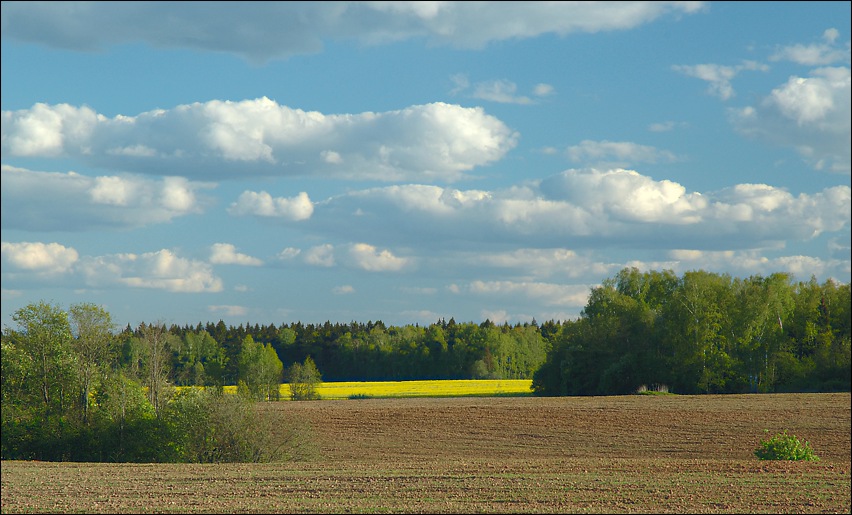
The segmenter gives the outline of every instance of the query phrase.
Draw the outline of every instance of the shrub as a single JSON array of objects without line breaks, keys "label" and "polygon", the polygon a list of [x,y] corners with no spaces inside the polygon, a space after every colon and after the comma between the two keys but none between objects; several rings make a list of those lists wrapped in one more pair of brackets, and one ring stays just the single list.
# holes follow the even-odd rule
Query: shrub
[{"label": "shrub", "polygon": [[172,446],[177,454],[175,461],[197,463],[255,463],[280,462],[300,459],[307,454],[311,447],[310,436],[304,425],[296,421],[271,420],[268,412],[261,410],[253,396],[224,394],[212,389],[190,388],[182,392],[170,404],[165,416],[170,424],[173,441]]},{"label": "shrub", "polygon": [[661,384],[652,384],[650,390],[646,385],[642,384],[636,391],[636,394],[645,395],[666,395],[670,393],[667,385]]},{"label": "shrub", "polygon": [[[807,441],[803,443],[794,435],[788,435],[786,429],[784,432],[776,435],[766,440],[761,440],[761,445],[753,452],[760,460],[782,460],[805,461],[819,461],[819,459],[813,451]],[[768,434],[768,429],[764,431]]]}]

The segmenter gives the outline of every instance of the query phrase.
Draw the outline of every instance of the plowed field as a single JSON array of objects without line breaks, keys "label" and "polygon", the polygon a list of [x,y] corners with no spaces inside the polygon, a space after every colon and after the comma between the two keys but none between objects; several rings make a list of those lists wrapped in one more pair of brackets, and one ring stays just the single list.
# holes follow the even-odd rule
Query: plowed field
[{"label": "plowed field", "polygon": [[[146,512],[455,513],[614,512],[629,513],[850,513],[850,458],[850,407],[852,396],[846,393],[700,396],[642,396],[567,398],[504,398],[380,399],[268,403],[260,407],[286,424],[295,419],[309,423],[316,451],[311,460],[279,464],[155,465],[6,462],[2,464],[2,512],[40,512],[134,513]],[[817,462],[761,462],[752,453],[762,439],[785,430],[808,442],[821,459]]]}]

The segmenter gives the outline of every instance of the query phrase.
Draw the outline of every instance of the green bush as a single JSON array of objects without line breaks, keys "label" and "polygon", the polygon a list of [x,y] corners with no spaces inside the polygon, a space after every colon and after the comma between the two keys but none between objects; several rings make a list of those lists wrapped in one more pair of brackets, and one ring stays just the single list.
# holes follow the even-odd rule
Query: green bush
[{"label": "green bush", "polygon": [[[761,445],[753,452],[760,460],[781,460],[804,461],[819,461],[819,459],[813,451],[807,441],[803,443],[794,435],[788,435],[786,430],[782,433],[774,436],[766,440],[761,440]],[[768,429],[764,431],[768,434]]]}]

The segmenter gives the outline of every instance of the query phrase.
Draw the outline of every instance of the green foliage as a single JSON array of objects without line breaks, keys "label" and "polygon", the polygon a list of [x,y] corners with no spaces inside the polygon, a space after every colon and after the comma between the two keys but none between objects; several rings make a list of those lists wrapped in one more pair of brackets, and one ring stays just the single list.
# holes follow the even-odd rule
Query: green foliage
[{"label": "green foliage", "polygon": [[363,393],[359,393],[357,394],[353,394],[348,396],[349,401],[350,400],[359,400],[368,399],[372,398],[372,396],[368,394]]},{"label": "green foliage", "polygon": [[320,397],[316,389],[322,383],[321,375],[312,358],[308,356],[303,363],[293,363],[287,372],[287,379],[291,393],[291,400],[318,400]]},{"label": "green foliage", "polygon": [[202,463],[238,462],[243,463],[275,462],[304,457],[308,442],[304,428],[293,423],[274,426],[268,416],[258,410],[252,399],[242,395],[227,395],[213,388],[188,388],[181,391],[168,406],[166,418],[169,425],[171,439],[170,444],[176,452],[176,461]]},{"label": "green foliage", "polygon": [[640,272],[636,269],[625,269],[593,290],[579,320],[566,322],[551,342],[551,348],[540,368],[532,375],[535,395],[606,395],[634,393],[642,384],[667,384],[672,392],[683,394],[815,391],[850,391],[852,387],[852,349],[850,343],[850,287],[833,281],[794,283],[790,274],[775,273],[767,277],[755,276],[743,279],[701,271],[689,271],[678,277],[670,272]]},{"label": "green foliage", "polygon": [[636,394],[641,395],[675,395],[671,393],[666,385],[654,384],[650,388],[643,384],[637,389]]},{"label": "green foliage", "polygon": [[[52,461],[137,462],[259,462],[289,460],[306,456],[311,450],[307,428],[296,423],[272,420],[254,404],[252,395],[222,395],[220,384],[208,390],[187,389],[174,396],[172,384],[174,357],[190,356],[193,367],[222,359],[211,337],[198,338],[194,349],[180,349],[181,339],[160,324],[146,325],[114,336],[109,314],[99,307],[83,303],[72,307],[71,318],[57,306],[37,302],[17,311],[12,318],[20,325],[17,329],[4,328],[0,342],[2,346],[0,458]],[[260,345],[256,348],[261,365],[272,364],[273,375],[259,377],[273,383],[277,394],[282,367],[273,347]]]},{"label": "green foliage", "polygon": [[[785,431],[770,438],[761,440],[760,445],[754,452],[755,456],[762,460],[782,460],[805,461],[819,461],[819,459],[811,448],[807,441],[802,442],[794,435],[788,435],[786,429]],[[769,430],[764,430],[767,434]]]},{"label": "green foliage", "polygon": [[251,396],[257,400],[279,400],[279,389],[282,377],[283,365],[274,348],[269,344],[256,343],[250,335],[243,340],[241,352],[238,357],[240,381],[244,382]]}]

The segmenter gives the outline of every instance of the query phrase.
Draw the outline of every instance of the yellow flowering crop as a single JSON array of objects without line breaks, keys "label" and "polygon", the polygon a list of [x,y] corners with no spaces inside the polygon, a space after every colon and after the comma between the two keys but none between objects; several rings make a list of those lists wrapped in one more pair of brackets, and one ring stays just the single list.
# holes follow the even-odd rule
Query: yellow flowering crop
[{"label": "yellow flowering crop", "polygon": [[[532,394],[530,379],[507,379],[501,380],[486,379],[482,380],[424,380],[345,382],[323,382],[316,388],[322,400],[348,399],[352,397],[377,398],[437,397],[480,396],[523,396]],[[289,384],[285,383],[280,386],[281,399],[286,400],[290,398]],[[226,386],[223,390],[227,393],[235,393],[236,386]]]}]

